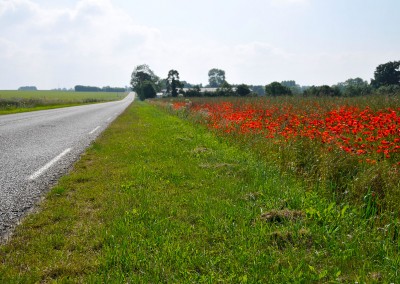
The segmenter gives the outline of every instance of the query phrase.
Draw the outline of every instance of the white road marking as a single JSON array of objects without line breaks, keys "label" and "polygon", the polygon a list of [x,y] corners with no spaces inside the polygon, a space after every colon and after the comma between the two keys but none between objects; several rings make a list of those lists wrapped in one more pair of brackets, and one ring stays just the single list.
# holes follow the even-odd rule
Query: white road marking
[{"label": "white road marking", "polygon": [[98,126],[90,132],[88,133],[91,134],[92,134],[97,131],[100,127],[101,126]]},{"label": "white road marking", "polygon": [[34,180],[40,176],[41,175],[58,161],[64,156],[72,150],[72,148],[69,148],[65,150],[64,151],[49,162],[44,166],[31,175],[28,179],[30,180]]},{"label": "white road marking", "polygon": [[108,122],[109,121],[113,118],[111,117],[109,117],[106,121]]}]

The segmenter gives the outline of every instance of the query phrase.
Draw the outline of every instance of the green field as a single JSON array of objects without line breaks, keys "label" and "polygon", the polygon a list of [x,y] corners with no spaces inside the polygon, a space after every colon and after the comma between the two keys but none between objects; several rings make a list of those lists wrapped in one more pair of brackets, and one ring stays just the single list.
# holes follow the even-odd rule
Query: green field
[{"label": "green field", "polygon": [[102,102],[119,100],[123,98],[127,93],[99,92],[78,92],[56,91],[0,91],[0,114],[6,114],[30,111],[48,109],[78,105]]},{"label": "green field", "polygon": [[145,102],[135,102],[107,129],[82,157],[70,174],[62,178],[38,207],[38,213],[28,216],[17,229],[12,239],[0,248],[0,283],[32,283],[43,282],[72,283],[347,283],[398,283],[400,279],[398,268],[400,264],[398,227],[377,226],[375,221],[365,217],[363,208],[347,202],[336,202],[333,196],[320,195],[316,184],[313,189],[301,179],[281,171],[275,161],[270,161],[230,140],[217,136],[203,127],[178,117]]}]

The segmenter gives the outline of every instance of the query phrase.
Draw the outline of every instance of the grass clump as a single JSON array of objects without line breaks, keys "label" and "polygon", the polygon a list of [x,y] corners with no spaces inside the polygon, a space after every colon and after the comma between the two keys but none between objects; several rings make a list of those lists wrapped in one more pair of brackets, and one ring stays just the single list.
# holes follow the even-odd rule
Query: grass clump
[{"label": "grass clump", "polygon": [[400,280],[397,272],[399,242],[395,225],[377,231],[363,215],[363,211],[346,203],[337,204],[313,191],[307,190],[301,182],[281,172],[278,167],[268,165],[251,152],[243,150],[203,129],[144,102],[135,102],[101,136],[75,166],[74,170],[57,185],[40,205],[39,213],[29,216],[17,229],[12,239],[0,248],[0,282],[11,283],[57,282],[110,283],[183,283],[226,282],[230,283],[341,282],[395,282]]}]

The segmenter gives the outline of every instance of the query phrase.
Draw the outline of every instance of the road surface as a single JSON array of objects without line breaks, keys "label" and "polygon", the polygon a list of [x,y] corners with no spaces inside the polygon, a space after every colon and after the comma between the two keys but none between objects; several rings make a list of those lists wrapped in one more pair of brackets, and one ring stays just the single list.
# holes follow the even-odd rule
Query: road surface
[{"label": "road surface", "polygon": [[15,225],[24,214],[29,211],[40,198],[73,164],[90,144],[134,99],[134,93],[130,93],[126,98],[120,101],[73,107],[0,116],[0,237],[4,237]]}]

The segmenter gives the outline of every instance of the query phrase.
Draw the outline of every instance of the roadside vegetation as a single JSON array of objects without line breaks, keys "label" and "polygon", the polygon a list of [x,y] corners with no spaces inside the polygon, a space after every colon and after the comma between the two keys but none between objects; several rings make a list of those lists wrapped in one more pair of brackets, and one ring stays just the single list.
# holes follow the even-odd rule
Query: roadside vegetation
[{"label": "roadside vegetation", "polygon": [[[11,240],[0,248],[0,283],[67,282],[158,283],[211,283],[216,282],[239,283],[299,283],[399,282],[399,223],[396,215],[390,220],[386,216],[393,213],[376,210],[375,198],[369,197],[360,204],[349,198],[337,198],[338,194],[322,191],[320,183],[312,183],[289,171],[282,171],[279,157],[283,152],[259,152],[261,139],[237,139],[248,134],[231,134],[207,129],[207,119],[197,113],[197,119],[187,110],[170,106],[163,110],[146,102],[134,102],[100,137],[82,157],[68,176],[62,178],[38,207],[38,212],[27,217],[16,230]],[[311,146],[300,153],[300,156],[314,150]],[[341,166],[340,154],[333,167]],[[204,126],[199,124],[199,118],[205,119]],[[305,160],[305,167],[312,164]]]},{"label": "roadside vegetation", "polygon": [[[321,192],[331,195],[335,195],[337,199],[362,203],[370,200],[366,198],[372,194],[374,203],[379,211],[389,211],[399,215],[398,205],[400,201],[400,104],[398,96],[370,96],[366,98],[303,98],[283,97],[271,99],[261,98],[250,98],[244,99],[234,98],[178,100],[160,100],[153,102],[182,116],[204,125],[225,139],[234,141],[258,154],[261,158],[272,160],[282,171],[299,176],[312,187],[318,183]],[[387,216],[389,220],[394,216]]]},{"label": "roadside vegetation", "polygon": [[71,106],[119,100],[127,94],[122,92],[83,92],[61,91],[0,91],[0,115],[5,114],[17,113],[30,111],[50,109]]}]

